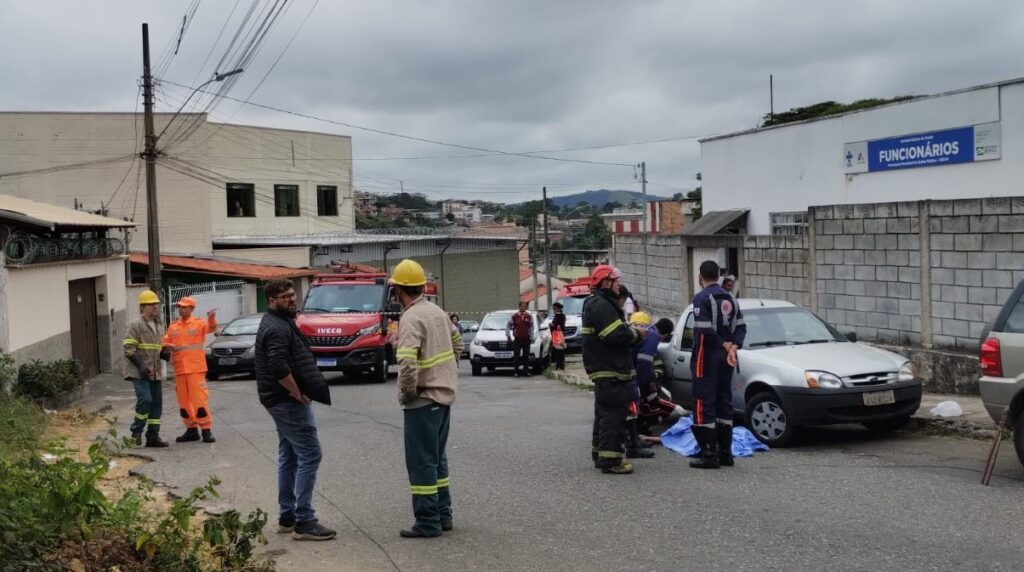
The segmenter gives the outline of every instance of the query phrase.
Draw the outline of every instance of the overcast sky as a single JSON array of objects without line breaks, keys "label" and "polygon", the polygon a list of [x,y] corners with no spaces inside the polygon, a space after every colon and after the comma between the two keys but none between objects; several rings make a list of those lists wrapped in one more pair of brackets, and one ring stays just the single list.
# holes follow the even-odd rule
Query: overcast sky
[{"label": "overcast sky", "polygon": [[[774,74],[776,111],[823,101],[931,93],[1023,76],[1021,41],[1024,36],[1024,1],[871,1],[850,2],[739,0],[730,2],[534,0],[372,0],[295,0],[230,95],[245,99],[298,31],[293,43],[251,101],[351,124],[476,147],[516,152],[598,146],[720,133],[754,127],[768,110],[768,75]],[[134,110],[141,65],[140,23],[149,22],[155,62],[174,39],[192,0],[71,1],[1,0],[0,11],[0,110]],[[575,163],[504,156],[449,158],[479,153],[376,134],[221,101],[211,119],[352,135],[356,187],[372,191],[417,190],[433,195],[508,201],[538,198],[542,184],[555,196],[592,188],[639,189],[632,167]],[[172,82],[193,85],[206,79],[252,0],[202,0],[177,54],[162,75]],[[698,185],[699,145],[691,139],[604,149],[550,153],[546,156],[628,164],[647,162],[650,194],[666,195]],[[189,91],[163,84],[168,98],[183,98]],[[439,158],[414,160],[378,159],[427,156]],[[227,21],[227,33],[213,44]],[[172,110],[165,100],[157,110]]]}]

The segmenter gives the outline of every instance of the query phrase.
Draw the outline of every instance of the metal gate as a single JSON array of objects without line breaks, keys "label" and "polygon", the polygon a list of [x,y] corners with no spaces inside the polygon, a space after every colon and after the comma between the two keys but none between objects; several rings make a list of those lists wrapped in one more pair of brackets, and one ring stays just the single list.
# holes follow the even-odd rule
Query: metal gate
[{"label": "metal gate", "polygon": [[205,317],[206,312],[212,309],[217,309],[217,320],[219,324],[223,325],[244,314],[244,298],[243,293],[244,281],[225,281],[196,284],[187,284],[168,286],[166,299],[168,324],[177,318],[177,314],[173,310],[179,300],[184,297],[192,297],[196,302],[195,317]]}]

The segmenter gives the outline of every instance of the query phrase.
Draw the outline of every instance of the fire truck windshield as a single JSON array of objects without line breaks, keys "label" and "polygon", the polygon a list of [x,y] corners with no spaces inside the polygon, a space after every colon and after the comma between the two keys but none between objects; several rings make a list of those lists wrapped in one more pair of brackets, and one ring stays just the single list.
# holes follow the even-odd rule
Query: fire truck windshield
[{"label": "fire truck windshield", "polygon": [[353,312],[380,312],[385,286],[378,284],[357,284],[329,283],[309,288],[303,308],[304,312],[346,313]]},{"label": "fire truck windshield", "polygon": [[566,314],[582,314],[583,304],[586,297],[561,297],[556,300],[563,305],[563,312]]}]

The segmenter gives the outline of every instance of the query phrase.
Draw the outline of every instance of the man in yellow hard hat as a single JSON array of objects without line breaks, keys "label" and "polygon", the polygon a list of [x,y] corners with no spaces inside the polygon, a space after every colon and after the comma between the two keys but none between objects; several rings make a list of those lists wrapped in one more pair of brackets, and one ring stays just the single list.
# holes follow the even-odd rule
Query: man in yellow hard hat
[{"label": "man in yellow hard hat", "polygon": [[186,429],[184,434],[176,438],[177,442],[199,441],[202,429],[202,439],[206,444],[215,442],[212,432],[212,417],[209,406],[209,396],[206,379],[207,366],[204,348],[206,335],[215,332],[217,327],[215,310],[208,311],[206,320],[196,318],[192,315],[196,305],[195,299],[184,296],[178,303],[180,319],[170,325],[163,339],[163,343],[172,353],[171,362],[174,368],[176,380],[176,391],[181,417]]},{"label": "man in yellow hard hat", "polygon": [[440,308],[423,297],[423,288],[427,281],[423,268],[415,261],[406,258],[395,267],[390,281],[403,308],[398,329],[396,356],[399,368],[398,379],[399,401],[404,411],[404,433],[406,466],[410,483],[415,521],[412,527],[400,531],[401,536],[407,538],[434,538],[453,528],[448,462],[446,452],[450,420],[450,407],[455,399],[457,387],[456,353],[462,349],[446,313]]},{"label": "man in yellow hard hat", "polygon": [[160,438],[159,434],[162,410],[161,362],[160,357],[162,346],[163,328],[159,321],[160,299],[152,290],[145,290],[137,297],[141,316],[130,324],[123,344],[125,356],[124,377],[133,383],[136,395],[135,418],[130,428],[132,437],[137,445],[142,445],[143,429],[146,429],[146,447],[168,447],[167,443]]}]

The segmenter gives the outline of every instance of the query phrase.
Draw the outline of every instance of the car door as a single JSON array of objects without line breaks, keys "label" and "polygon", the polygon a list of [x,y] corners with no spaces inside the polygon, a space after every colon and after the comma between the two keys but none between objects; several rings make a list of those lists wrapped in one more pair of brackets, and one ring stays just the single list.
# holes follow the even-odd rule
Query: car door
[{"label": "car door", "polygon": [[683,326],[677,326],[677,330],[673,336],[669,350],[669,359],[665,360],[666,365],[669,369],[669,389],[673,396],[673,401],[689,408],[693,407],[693,384],[690,363],[693,340],[693,315],[691,311],[687,311],[684,318],[681,318],[679,322]]}]

